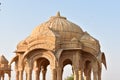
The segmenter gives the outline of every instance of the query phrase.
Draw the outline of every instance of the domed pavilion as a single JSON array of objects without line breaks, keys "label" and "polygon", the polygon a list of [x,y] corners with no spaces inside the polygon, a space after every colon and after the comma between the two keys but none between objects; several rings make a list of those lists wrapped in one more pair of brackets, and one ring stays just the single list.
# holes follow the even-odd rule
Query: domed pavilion
[{"label": "domed pavilion", "polygon": [[8,79],[10,80],[11,76],[11,68],[8,64],[8,60],[2,55],[0,57],[0,80],[4,80],[5,76],[5,74],[8,74]]},{"label": "domed pavilion", "polygon": [[[77,25],[67,20],[67,18],[60,15],[59,11],[56,16],[52,16],[49,20],[41,24],[34,28],[31,34],[25,39],[20,42],[17,46],[17,50],[15,51],[16,55],[11,61],[10,64],[15,61],[16,80],[28,80],[32,80],[33,70],[35,76],[34,80],[40,80],[40,73],[42,73],[42,80],[46,80],[46,76],[47,66],[50,65],[51,76],[50,78],[52,79],[49,80],[62,80],[62,75],[64,71],[63,69],[66,65],[70,64],[72,67],[73,74],[74,76],[74,80],[91,80],[91,73],[93,73],[93,80],[101,80],[101,75],[102,63],[106,66],[106,62],[104,53],[102,51],[101,53],[99,41],[93,37],[88,33],[83,31],[80,26]],[[23,71],[25,71],[26,77],[26,79],[25,79],[23,75]]]}]

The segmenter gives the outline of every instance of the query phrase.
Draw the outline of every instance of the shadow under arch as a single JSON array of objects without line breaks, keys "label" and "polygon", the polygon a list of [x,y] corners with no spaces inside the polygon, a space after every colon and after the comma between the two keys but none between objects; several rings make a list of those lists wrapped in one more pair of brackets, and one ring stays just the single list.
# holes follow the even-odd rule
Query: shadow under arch
[{"label": "shadow under arch", "polygon": [[62,80],[63,80],[69,76],[73,75],[73,74],[72,61],[70,59],[66,59],[63,61],[63,65],[62,70],[63,68],[62,75],[63,73],[62,77]]}]

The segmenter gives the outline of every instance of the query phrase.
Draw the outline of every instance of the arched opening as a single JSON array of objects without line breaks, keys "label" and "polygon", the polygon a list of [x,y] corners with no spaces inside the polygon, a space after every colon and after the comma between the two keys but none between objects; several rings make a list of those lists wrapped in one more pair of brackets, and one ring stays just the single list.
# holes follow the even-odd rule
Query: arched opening
[{"label": "arched opening", "polygon": [[46,75],[48,71],[48,68],[47,68],[50,63],[46,58],[41,57],[41,58],[36,59],[34,62],[34,79],[40,80],[38,79],[43,80],[47,80]]},{"label": "arched opening", "polygon": [[[97,66],[98,64],[96,56],[94,56],[93,54],[83,51],[82,57],[83,56],[83,59],[84,59],[84,78],[85,78],[85,80],[87,79],[87,80],[90,80],[91,79],[92,80],[93,78],[96,79],[97,76],[98,66]],[[94,77],[95,77],[95,78]]]},{"label": "arched opening", "polygon": [[[47,80],[46,76],[48,69],[47,70],[48,65],[50,65],[51,75],[49,77],[51,76],[52,80],[53,79],[55,75],[54,75],[56,71],[53,71],[54,68],[55,70],[55,63],[56,59],[52,52],[47,50],[41,49],[36,49],[29,51],[26,53],[25,54],[23,58],[23,59],[27,59],[28,63],[28,68],[32,70],[27,70],[28,75],[27,76],[28,78],[26,79],[30,80],[33,79],[34,76],[34,80],[41,80],[39,79],[43,80]],[[50,79],[51,78],[47,79],[50,80]]]},{"label": "arched opening", "polygon": [[[11,68],[11,79],[15,80],[16,79],[15,75],[16,77],[16,71],[13,69],[15,69],[14,65],[17,63],[14,61],[10,64]],[[5,80],[9,80],[7,79],[5,78]],[[8,76],[8,75],[7,74],[7,76]]]},{"label": "arched opening", "polygon": [[26,73],[24,69],[23,74],[23,80],[26,80]]},{"label": "arched opening", "polygon": [[[39,77],[39,79],[44,80],[46,80],[46,75],[48,71],[48,68],[47,68],[50,63],[46,58],[40,58],[38,59],[37,60],[37,65],[36,63],[38,70],[38,74],[37,74]],[[41,75],[40,76],[40,74],[41,74]]]},{"label": "arched opening", "polygon": [[[10,74],[6,73],[4,75],[4,80],[9,80],[9,75]],[[1,80],[2,80],[2,79],[1,78]]]},{"label": "arched opening", "polygon": [[62,80],[64,80],[68,77],[72,75],[73,75],[72,66],[72,61],[70,59],[66,59],[63,63],[63,66],[62,70],[63,68],[63,73]]},{"label": "arched opening", "polygon": [[[46,80],[50,80],[51,73],[50,69],[50,65],[48,65],[47,68],[46,79]],[[42,79],[41,78],[41,80],[42,80]]]}]

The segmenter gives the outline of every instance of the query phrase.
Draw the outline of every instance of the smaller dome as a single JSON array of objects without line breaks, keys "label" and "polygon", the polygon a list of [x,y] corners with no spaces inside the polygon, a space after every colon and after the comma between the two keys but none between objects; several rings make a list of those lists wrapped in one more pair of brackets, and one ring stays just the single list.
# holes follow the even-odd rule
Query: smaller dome
[{"label": "smaller dome", "polygon": [[99,41],[86,32],[83,33],[85,34],[81,37],[80,42],[82,42],[84,46],[84,50],[86,47],[87,50],[86,51],[90,50],[88,51],[90,52],[94,55],[98,55],[98,54],[100,50],[100,46]]},{"label": "smaller dome", "polygon": [[0,64],[8,64],[8,61],[4,56],[3,54],[1,57],[0,55]]}]

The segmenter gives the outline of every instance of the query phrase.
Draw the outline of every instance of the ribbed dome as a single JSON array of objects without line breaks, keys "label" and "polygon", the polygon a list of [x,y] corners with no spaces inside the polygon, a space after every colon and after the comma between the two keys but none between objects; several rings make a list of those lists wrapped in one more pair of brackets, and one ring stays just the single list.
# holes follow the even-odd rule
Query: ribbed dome
[{"label": "ribbed dome", "polygon": [[1,57],[0,55],[0,64],[8,64],[8,60],[2,55]]},{"label": "ribbed dome", "polygon": [[49,28],[51,31],[60,36],[60,39],[69,40],[70,40],[75,37],[78,38],[82,35],[80,34],[83,33],[82,29],[77,25],[69,21],[64,17],[60,16],[60,15],[59,11],[56,16],[52,16],[48,21],[42,24],[41,24],[34,29],[31,34],[31,36],[38,35],[36,34],[40,35],[38,34],[43,34],[44,31]]},{"label": "ribbed dome", "polygon": [[39,48],[42,49],[54,51],[56,51],[60,49],[77,49],[79,48],[87,52],[89,52],[93,54],[93,55],[97,55],[100,50],[100,48],[99,41],[94,38],[87,33],[88,32],[82,32],[84,31],[80,28],[81,27],[67,20],[67,18],[60,16],[60,15],[59,11],[56,16],[51,16],[49,20],[41,24],[35,28],[33,30],[31,34],[24,40],[19,43],[17,47],[17,52],[24,52],[28,50],[39,49]]}]

